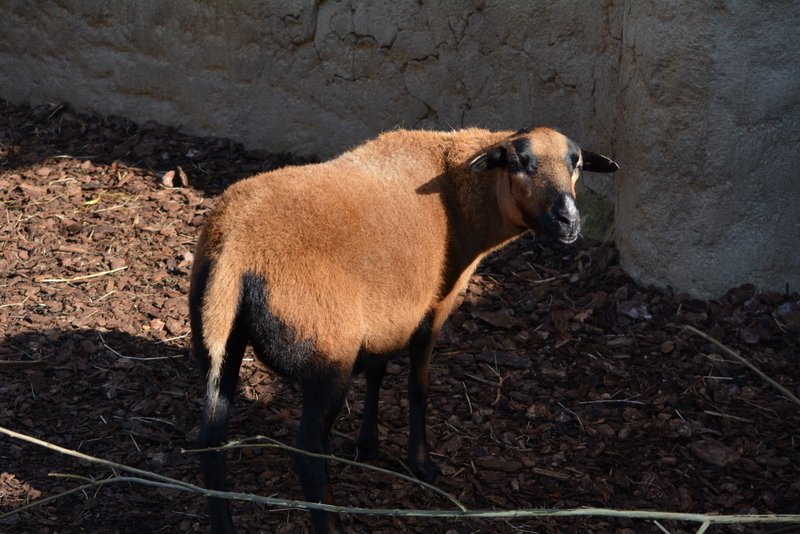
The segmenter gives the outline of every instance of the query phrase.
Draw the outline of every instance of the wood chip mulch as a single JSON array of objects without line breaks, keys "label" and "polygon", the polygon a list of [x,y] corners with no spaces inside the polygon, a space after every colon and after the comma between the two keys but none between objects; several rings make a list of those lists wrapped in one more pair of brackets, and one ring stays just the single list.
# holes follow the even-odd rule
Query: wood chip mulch
[{"label": "wood chip mulch", "polygon": [[[692,325],[736,351],[796,395],[800,395],[800,294],[758,293],[752,285],[737,287],[710,303],[635,284],[619,267],[614,247],[584,239],[569,248],[526,236],[485,261],[439,340],[431,371],[430,444],[444,475],[440,487],[472,509],[496,510],[593,507],[719,514],[800,514],[800,409],[754,373],[682,326]],[[198,459],[189,452],[200,423],[202,391],[189,351],[186,295],[194,242],[204,214],[221,190],[239,178],[286,164],[306,163],[314,159],[247,150],[225,139],[193,137],[163,125],[78,113],[63,104],[31,108],[0,101],[0,426],[97,457],[199,484]],[[130,483],[114,483],[62,497],[0,520],[0,532],[48,534],[75,532],[207,532],[204,499],[185,492]],[[695,532],[699,524],[603,517],[544,519],[413,519],[349,515],[344,522],[356,532],[593,532],[598,533]],[[0,437],[0,514],[84,484],[84,480],[54,474],[100,479],[115,475],[110,469],[4,436]],[[264,435],[294,444],[300,401],[294,387],[251,361],[245,363],[230,439]],[[446,499],[394,477],[349,466],[333,465],[333,478],[339,504],[366,508],[453,509]],[[231,490],[300,500],[302,496],[287,451],[252,447],[229,455]],[[381,454],[374,465],[401,472],[407,437],[406,364],[393,362],[381,398]],[[306,513],[243,502],[233,505],[239,532],[309,532]],[[363,397],[364,378],[356,378],[347,406],[337,424],[331,452],[352,460]],[[799,532],[800,526],[750,524],[711,527],[707,532]]]}]

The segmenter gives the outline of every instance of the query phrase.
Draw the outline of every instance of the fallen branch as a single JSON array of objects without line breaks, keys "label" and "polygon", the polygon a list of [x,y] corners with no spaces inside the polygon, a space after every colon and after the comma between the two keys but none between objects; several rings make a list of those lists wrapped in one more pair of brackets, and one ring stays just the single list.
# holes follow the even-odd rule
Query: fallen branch
[{"label": "fallen branch", "polygon": [[[355,466],[393,476],[412,483],[417,484],[452,501],[461,511],[466,512],[467,508],[455,498],[446,492],[432,485],[415,478],[392,471],[374,466],[334,456],[309,452],[286,445],[271,438],[263,436],[256,436],[247,439],[228,443],[222,446],[202,449],[181,450],[185,453],[195,453],[207,451],[252,447],[261,448],[279,448],[294,453],[298,453],[313,457],[324,459]],[[246,443],[254,440],[267,441],[267,443]]]},{"label": "fallen branch", "polygon": [[685,325],[682,329],[698,335],[710,342],[747,367],[755,373],[762,379],[767,382],[779,391],[784,396],[799,406],[800,406],[800,400],[793,394],[775,381],[743,357],[714,338],[691,326]]},{"label": "fallen branch", "polygon": [[382,516],[433,518],[462,518],[503,519],[513,518],[597,516],[653,520],[659,519],[702,523],[696,534],[701,534],[712,524],[773,523],[800,524],[800,515],[713,515],[590,508],[557,510],[549,509],[510,510],[506,511],[434,510],[365,509],[266,497],[249,494],[208,490],[195,485],[146,471],[91,456],[0,427],[0,433],[38,445],[67,455],[139,475],[141,477],[124,477],[116,476],[99,480],[93,480],[75,475],[55,474],[51,476],[77,478],[87,483],[81,486],[37,501],[1,515],[0,520],[36,505],[43,504],[64,496],[90,488],[117,482],[136,483],[221,498],[262,503],[277,506],[304,509],[313,509],[341,513]]}]

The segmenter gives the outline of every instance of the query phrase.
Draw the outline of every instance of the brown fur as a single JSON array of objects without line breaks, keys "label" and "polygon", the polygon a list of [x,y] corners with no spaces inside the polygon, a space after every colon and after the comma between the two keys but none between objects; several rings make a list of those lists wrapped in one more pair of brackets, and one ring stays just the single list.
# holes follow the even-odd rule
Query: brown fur
[{"label": "brown fur", "polygon": [[[264,279],[270,312],[293,330],[296,341],[311,341],[317,355],[346,370],[352,370],[359,354],[387,354],[404,348],[427,316],[430,320],[431,335],[425,347],[426,357],[419,376],[427,395],[427,361],[437,334],[462,289],[483,256],[532,228],[539,231],[537,218],[547,215],[556,198],[574,198],[578,169],[570,169],[567,156],[574,144],[554,130],[542,128],[516,133],[471,129],[449,132],[392,130],[328,162],[264,173],[230,186],[208,218],[195,254],[195,274],[202,265],[210,268],[200,310],[203,344],[208,353],[208,391],[212,406],[238,309],[242,278],[247,272]],[[515,140],[526,139],[539,167],[533,176],[514,168]],[[499,153],[510,162],[497,165],[480,156]],[[414,452],[427,460],[427,445]],[[193,272],[192,293],[198,292]]]},{"label": "brown fur", "polygon": [[[402,348],[426,312],[463,287],[448,287],[449,293],[441,295],[447,243],[453,239],[440,190],[452,189],[465,227],[459,230],[471,240],[455,245],[476,263],[482,256],[526,230],[514,202],[514,181],[502,182],[503,173],[494,173],[493,179],[477,180],[465,164],[486,148],[513,134],[472,129],[449,133],[394,130],[330,162],[265,173],[235,184],[227,191],[208,220],[205,235],[197,249],[213,263],[212,273],[203,313],[205,341],[215,363],[224,356],[224,345],[234,318],[239,278],[247,270],[264,277],[271,292],[270,309],[297,329],[299,336],[314,340],[321,352],[335,359],[354,359],[359,348],[382,353]],[[533,151],[553,151],[560,160],[566,149],[565,138],[551,130],[539,129]],[[558,187],[574,192],[574,178],[545,158],[547,177],[562,176]],[[429,186],[429,194],[418,193]]]},{"label": "brown fur", "polygon": [[[379,354],[402,348],[427,312],[448,295],[440,295],[449,233],[447,215],[438,194],[420,194],[416,191],[454,167],[451,178],[470,178],[462,165],[486,146],[508,136],[475,130],[449,133],[394,131],[324,164],[290,168],[259,175],[231,186],[208,219],[200,257],[207,256],[213,265],[203,312],[205,340],[215,369],[232,326],[241,275],[248,270],[264,277],[270,290],[270,308],[276,315],[294,327],[300,337],[313,340],[321,353],[352,363],[360,347]],[[475,236],[493,229],[500,237],[485,236],[479,255],[521,232],[503,222],[497,230],[486,225],[486,214],[470,211],[466,213]],[[468,189],[461,193],[469,203],[487,203],[496,193],[487,181],[475,184],[486,191]]]}]

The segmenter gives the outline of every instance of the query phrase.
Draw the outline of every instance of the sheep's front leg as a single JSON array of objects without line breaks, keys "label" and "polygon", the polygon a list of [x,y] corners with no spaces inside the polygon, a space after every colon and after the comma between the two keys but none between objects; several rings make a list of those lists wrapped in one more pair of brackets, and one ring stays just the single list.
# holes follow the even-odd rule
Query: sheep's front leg
[{"label": "sheep's front leg", "polygon": [[429,363],[437,331],[432,328],[430,318],[425,318],[412,337],[409,345],[410,367],[408,384],[409,400],[409,437],[408,456],[409,466],[414,474],[421,480],[430,483],[436,482],[439,477],[439,470],[435,463],[430,459],[426,434],[426,417],[429,382]]},{"label": "sheep's front leg", "polygon": [[360,362],[366,376],[366,390],[361,427],[356,443],[359,460],[371,460],[376,458],[379,452],[378,423],[378,407],[381,385],[386,372],[387,364],[389,357],[384,355],[363,354]]}]

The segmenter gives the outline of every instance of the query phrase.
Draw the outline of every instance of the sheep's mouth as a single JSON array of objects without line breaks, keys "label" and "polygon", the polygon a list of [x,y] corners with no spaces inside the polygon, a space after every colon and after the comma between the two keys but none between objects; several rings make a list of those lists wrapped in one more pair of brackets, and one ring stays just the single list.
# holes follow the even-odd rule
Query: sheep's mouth
[{"label": "sheep's mouth", "polygon": [[564,221],[551,219],[548,217],[549,220],[539,220],[540,224],[545,234],[551,239],[563,244],[570,244],[576,241],[580,234],[581,227],[579,218],[573,221]]},{"label": "sheep's mouth", "polygon": [[580,215],[573,198],[567,195],[563,195],[553,204],[548,212],[537,217],[537,221],[545,234],[552,239],[561,243],[566,244],[573,243],[579,236],[581,228]]},{"label": "sheep's mouth", "polygon": [[565,236],[557,236],[555,239],[559,241],[560,243],[565,244],[569,244],[573,243],[578,239],[579,235],[579,231],[575,231],[575,232]]}]

